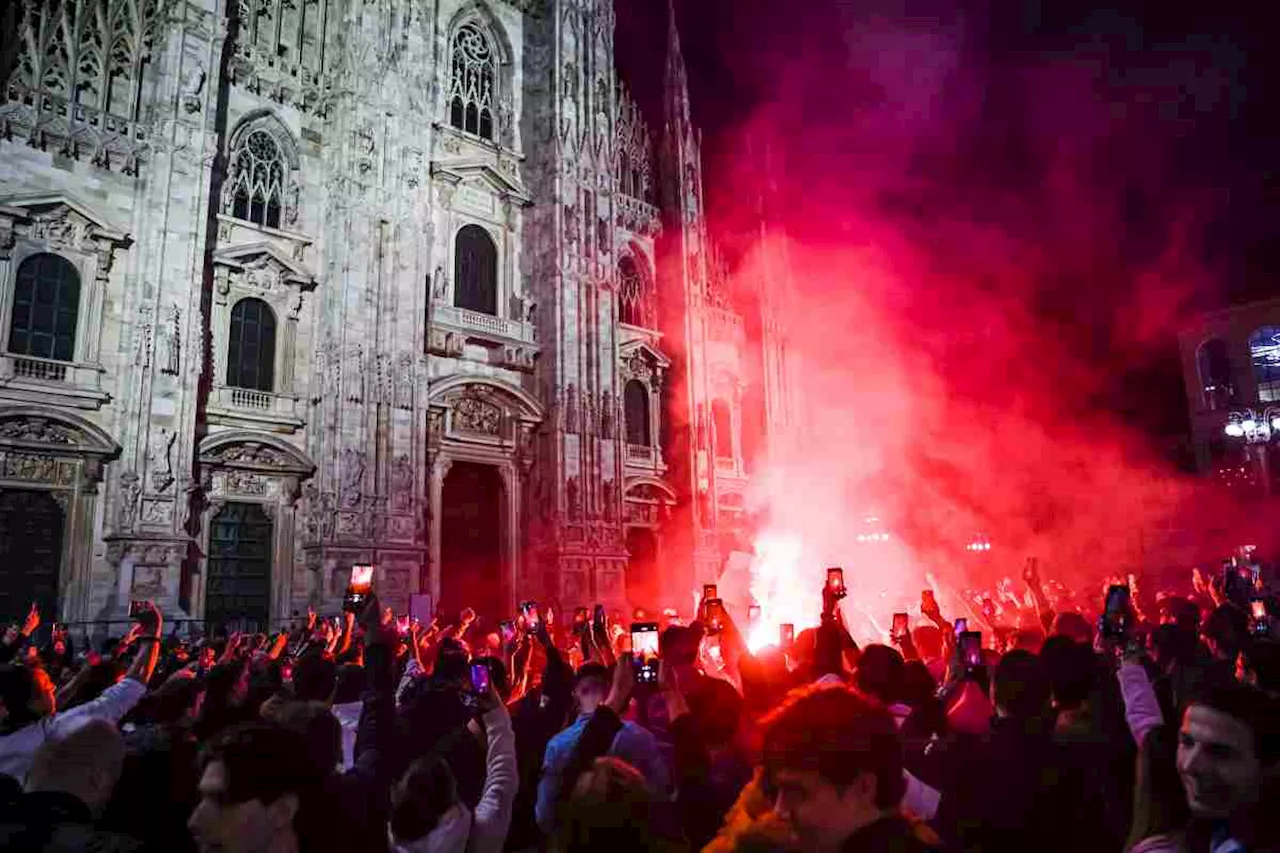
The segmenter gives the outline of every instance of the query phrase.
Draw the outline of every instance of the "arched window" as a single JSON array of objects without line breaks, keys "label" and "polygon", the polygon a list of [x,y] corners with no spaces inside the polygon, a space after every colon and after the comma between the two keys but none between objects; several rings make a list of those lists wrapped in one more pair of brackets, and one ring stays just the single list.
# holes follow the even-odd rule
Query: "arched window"
[{"label": "arched window", "polygon": [[259,299],[245,298],[236,303],[232,310],[228,345],[227,376],[227,386],[263,391],[273,391],[276,321],[273,313],[266,303]]},{"label": "arched window", "polygon": [[467,23],[458,28],[452,42],[452,67],[448,96],[450,124],[456,128],[490,140],[494,139],[494,121],[496,74],[496,54],[488,35],[475,23]]},{"label": "arched window", "polygon": [[71,362],[75,353],[75,337],[78,318],[80,291],[79,275],[71,263],[58,255],[43,253],[27,257],[18,268],[15,288],[8,347],[10,353]]},{"label": "arched window", "polygon": [[454,303],[456,307],[497,316],[497,249],[491,237],[481,226],[467,225],[458,232],[455,244],[454,275],[455,293]]},{"label": "arched window", "polygon": [[624,391],[624,414],[627,440],[628,444],[647,447],[651,446],[651,432],[648,391],[642,382],[633,379],[627,382]]},{"label": "arched window", "polygon": [[716,458],[734,459],[734,448],[732,428],[732,423],[729,406],[725,401],[717,399],[712,402],[712,416],[716,445]]},{"label": "arched window", "polygon": [[1200,346],[1197,352],[1197,368],[1202,387],[1205,407],[1212,411],[1229,405],[1234,395],[1234,386],[1226,343],[1220,339],[1209,339]]},{"label": "arched window", "polygon": [[234,217],[268,227],[279,228],[285,200],[287,165],[278,142],[272,134],[261,128],[254,128],[241,136],[231,156],[231,213]]},{"label": "arched window", "polygon": [[648,278],[632,256],[624,255],[618,261],[618,295],[620,306],[620,319],[623,323],[644,328],[653,328],[656,324],[656,313]]},{"label": "arched window", "polygon": [[1280,327],[1272,326],[1265,326],[1256,330],[1249,338],[1249,345],[1255,381],[1257,385],[1258,401],[1262,403],[1280,401]]}]

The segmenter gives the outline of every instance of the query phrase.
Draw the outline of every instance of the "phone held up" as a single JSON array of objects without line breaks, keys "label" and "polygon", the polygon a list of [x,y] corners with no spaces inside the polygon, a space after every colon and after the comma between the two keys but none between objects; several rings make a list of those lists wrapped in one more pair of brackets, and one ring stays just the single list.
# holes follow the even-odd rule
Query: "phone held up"
[{"label": "phone held up", "polygon": [[525,619],[527,626],[530,631],[536,631],[540,623],[540,616],[537,602],[533,600],[528,600],[521,603],[521,612]]},{"label": "phone held up", "polygon": [[761,606],[754,604],[748,606],[747,619],[749,625],[754,625],[759,621],[761,614]]},{"label": "phone held up", "polygon": [[844,576],[842,567],[830,567],[826,569],[827,581],[827,587],[834,598],[841,599],[845,597],[847,593],[845,585]]},{"label": "phone held up", "polygon": [[780,646],[784,651],[790,649],[794,643],[795,637],[795,626],[791,623],[782,623],[780,626]]},{"label": "phone held up", "polygon": [[471,663],[470,670],[471,692],[477,696],[483,696],[489,693],[491,682],[491,674],[489,668],[484,662],[479,663]]},{"label": "phone held up", "polygon": [[707,621],[707,634],[718,634],[722,632],[724,627],[725,612],[723,601],[717,597],[704,600],[705,617]]},{"label": "phone held up", "polygon": [[1101,627],[1104,636],[1109,639],[1118,640],[1127,636],[1130,628],[1130,591],[1127,585],[1112,585],[1108,589],[1105,601]]},{"label": "phone held up", "polygon": [[957,637],[968,631],[967,618],[965,617],[959,617],[955,619],[954,630]]},{"label": "phone held up", "polygon": [[906,612],[893,613],[893,621],[891,631],[891,639],[896,642],[901,642],[909,633],[909,616]]},{"label": "phone held up", "polygon": [[659,627],[657,622],[637,622],[631,624],[631,637],[636,683],[653,684],[658,680]]},{"label": "phone held up", "polygon": [[354,564],[351,569],[350,579],[344,596],[343,605],[344,612],[359,613],[367,602],[372,592],[372,585],[374,568],[372,564]]},{"label": "phone held up", "polygon": [[1265,599],[1254,597],[1250,603],[1250,612],[1249,631],[1252,636],[1258,638],[1268,638],[1270,634],[1267,606]]},{"label": "phone held up", "polygon": [[959,635],[959,650],[963,664],[968,671],[983,666],[982,653],[981,632],[965,631]]},{"label": "phone held up", "polygon": [[702,597],[704,601],[718,598],[718,591],[717,584],[711,583],[703,585],[703,593]]}]

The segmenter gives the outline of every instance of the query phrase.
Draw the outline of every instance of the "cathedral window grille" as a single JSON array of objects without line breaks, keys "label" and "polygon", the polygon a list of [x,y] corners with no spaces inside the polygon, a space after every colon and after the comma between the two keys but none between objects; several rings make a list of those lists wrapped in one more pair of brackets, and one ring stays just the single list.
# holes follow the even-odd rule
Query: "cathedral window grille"
[{"label": "cathedral window grille", "polygon": [[1253,332],[1248,341],[1258,395],[1258,402],[1265,403],[1280,401],[1280,327],[1272,326],[1264,326]]},{"label": "cathedral window grille", "polygon": [[651,433],[649,392],[641,381],[633,379],[627,382],[624,389],[624,416],[627,440],[628,444],[647,447],[651,446]]},{"label": "cathedral window grille", "polygon": [[458,232],[455,244],[454,272],[455,286],[454,305],[459,308],[497,316],[497,249],[490,235],[479,225],[466,225]]},{"label": "cathedral window grille", "polygon": [[231,213],[234,217],[267,227],[279,229],[285,200],[287,166],[279,144],[272,134],[264,129],[253,129],[242,137],[232,156]]},{"label": "cathedral window grille", "polygon": [[649,132],[639,108],[624,87],[619,82],[615,116],[616,149],[619,153],[616,165],[619,191],[625,195],[652,203],[651,149]]},{"label": "cathedral window grille", "polygon": [[27,257],[19,267],[16,278],[8,344],[9,353],[63,361],[73,361],[80,299],[80,282],[78,273],[70,262],[58,255],[43,253]]},{"label": "cathedral window grille", "polygon": [[453,38],[451,76],[448,94],[449,122],[453,127],[492,141],[495,135],[494,119],[496,103],[495,89],[497,76],[496,52],[488,35],[476,24],[468,23],[459,27]]},{"label": "cathedral window grille", "polygon": [[30,0],[22,4],[13,46],[17,52],[16,64],[7,82],[6,95],[10,101],[31,101],[37,92],[49,107],[61,111],[64,104],[76,104],[75,119],[95,126],[104,113],[131,121],[137,120],[143,74],[151,61],[152,44],[163,19],[161,0]]},{"label": "cathedral window grille", "polygon": [[732,428],[732,420],[728,404],[723,400],[717,399],[712,402],[712,417],[715,436],[715,454],[717,458],[730,460],[734,458],[734,444]]},{"label": "cathedral window grille", "polygon": [[268,392],[274,389],[274,366],[276,335],[276,320],[270,307],[260,299],[246,298],[236,303],[231,312],[226,381],[227,386]]},{"label": "cathedral window grille", "polygon": [[648,278],[634,259],[624,255],[618,262],[620,313],[620,321],[626,324],[643,328],[653,328],[656,320],[653,299],[653,293]]}]

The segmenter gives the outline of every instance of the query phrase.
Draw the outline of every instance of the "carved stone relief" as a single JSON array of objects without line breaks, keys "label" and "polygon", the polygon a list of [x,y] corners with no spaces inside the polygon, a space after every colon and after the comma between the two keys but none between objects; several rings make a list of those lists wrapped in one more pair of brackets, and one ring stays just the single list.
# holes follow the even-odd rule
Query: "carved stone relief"
[{"label": "carved stone relief", "polygon": [[349,447],[342,450],[341,463],[341,506],[348,509],[357,507],[361,504],[362,495],[361,491],[366,463],[366,456],[365,451]]},{"label": "carved stone relief", "polygon": [[451,400],[452,408],[451,426],[454,430],[498,437],[502,431],[503,409],[491,399],[492,394],[482,386],[467,385],[462,392]]}]

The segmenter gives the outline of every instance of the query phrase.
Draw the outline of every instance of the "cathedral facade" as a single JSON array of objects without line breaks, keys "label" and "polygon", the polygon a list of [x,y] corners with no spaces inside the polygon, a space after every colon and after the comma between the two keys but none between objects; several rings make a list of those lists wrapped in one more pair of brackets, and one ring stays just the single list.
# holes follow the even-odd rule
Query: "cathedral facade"
[{"label": "cathedral facade", "polygon": [[700,151],[674,18],[669,29],[662,127],[653,133],[615,72],[613,0],[26,0],[6,7],[0,123],[0,618],[14,618],[33,600],[72,625],[124,618],[130,599],[153,598],[175,619],[272,628],[308,606],[334,613],[354,563],[374,562],[380,596],[402,613],[412,593],[429,593],[440,606],[509,614],[519,599],[687,608],[693,584],[712,578],[744,525],[749,476],[789,417],[784,336],[773,316],[775,281],[734,288],[706,230]]}]

